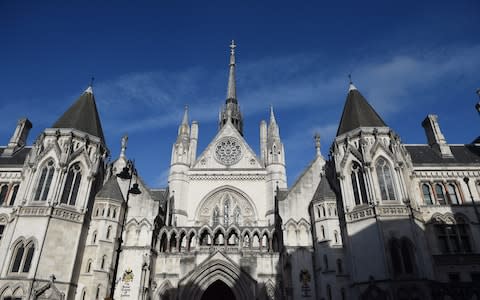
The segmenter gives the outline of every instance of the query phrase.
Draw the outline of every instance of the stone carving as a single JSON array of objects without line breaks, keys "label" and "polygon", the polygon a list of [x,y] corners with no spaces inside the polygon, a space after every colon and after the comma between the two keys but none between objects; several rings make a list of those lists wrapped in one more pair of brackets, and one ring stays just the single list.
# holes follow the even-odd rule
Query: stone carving
[{"label": "stone carving", "polygon": [[227,166],[232,165],[236,163],[241,159],[243,154],[242,152],[242,148],[239,141],[233,137],[223,137],[215,146],[215,159],[219,162]]}]

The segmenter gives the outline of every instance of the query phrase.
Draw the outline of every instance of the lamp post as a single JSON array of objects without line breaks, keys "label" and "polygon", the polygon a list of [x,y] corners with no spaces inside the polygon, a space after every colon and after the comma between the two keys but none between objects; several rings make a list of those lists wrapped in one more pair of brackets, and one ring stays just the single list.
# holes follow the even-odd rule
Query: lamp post
[{"label": "lamp post", "polygon": [[138,186],[138,183],[134,183],[132,187],[132,177],[136,176],[136,170],[134,166],[133,162],[129,162],[126,167],[123,168],[122,172],[116,175],[117,177],[125,180],[129,180],[127,193],[126,196],[126,200],[124,203],[125,207],[122,214],[121,221],[121,228],[119,236],[117,239],[116,257],[115,262],[110,292],[110,296],[105,299],[114,299],[114,295],[116,283],[116,275],[118,271],[119,264],[120,254],[122,250],[123,238],[123,233],[125,225],[128,208],[129,196],[131,193],[136,195],[141,194],[141,192]]}]

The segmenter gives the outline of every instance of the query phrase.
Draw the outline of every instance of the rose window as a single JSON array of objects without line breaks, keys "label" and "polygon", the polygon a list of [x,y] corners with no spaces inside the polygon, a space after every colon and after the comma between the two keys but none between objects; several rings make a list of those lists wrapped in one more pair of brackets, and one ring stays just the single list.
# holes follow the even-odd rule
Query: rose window
[{"label": "rose window", "polygon": [[225,137],[218,142],[215,147],[215,158],[221,163],[225,165],[232,165],[236,163],[241,159],[242,155],[242,149],[238,140],[232,137]]}]

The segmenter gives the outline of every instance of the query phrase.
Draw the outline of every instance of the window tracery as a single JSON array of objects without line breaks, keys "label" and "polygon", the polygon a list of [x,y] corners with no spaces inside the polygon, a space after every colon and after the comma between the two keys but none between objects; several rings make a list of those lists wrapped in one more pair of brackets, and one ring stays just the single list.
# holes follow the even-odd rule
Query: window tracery
[{"label": "window tracery", "polygon": [[361,167],[357,162],[353,162],[352,167],[351,176],[351,180],[353,191],[355,203],[355,205],[366,204],[368,203],[365,184],[363,171]]},{"label": "window tracery", "polygon": [[389,165],[385,159],[379,158],[376,164],[376,169],[377,177],[381,194],[381,200],[396,200],[394,188],[394,181],[391,169]]},{"label": "window tracery", "polygon": [[61,203],[71,205],[75,205],[79,189],[82,176],[81,173],[81,169],[78,163],[72,166],[71,166],[68,172],[64,187],[63,193],[61,199]]},{"label": "window tracery", "polygon": [[52,160],[49,160],[46,165],[42,168],[40,178],[38,182],[35,195],[34,200],[46,201],[49,191],[55,170],[54,169],[54,164]]}]

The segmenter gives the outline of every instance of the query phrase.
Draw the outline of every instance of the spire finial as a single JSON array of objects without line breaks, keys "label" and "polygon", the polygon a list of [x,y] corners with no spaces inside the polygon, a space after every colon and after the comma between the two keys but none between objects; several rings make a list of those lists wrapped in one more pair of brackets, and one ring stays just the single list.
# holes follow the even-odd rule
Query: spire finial
[{"label": "spire finial", "polygon": [[126,133],[122,138],[121,141],[121,148],[120,157],[125,157],[126,149],[127,148],[128,136]]},{"label": "spire finial", "polygon": [[320,136],[318,132],[315,132],[314,137],[315,143],[316,155],[319,156],[321,155],[320,146]]},{"label": "spire finial", "polygon": [[92,76],[90,80],[89,84],[87,88],[84,92],[84,93],[88,93],[93,94],[93,87],[94,77]]},{"label": "spire finial", "polygon": [[353,90],[357,90],[357,89],[354,85],[352,79],[351,73],[348,74],[349,82],[349,92]]},{"label": "spire finial", "polygon": [[236,93],[235,72],[235,51],[236,45],[233,39],[230,45],[230,63],[229,78],[228,82],[227,99],[236,99]]},{"label": "spire finial", "polygon": [[187,124],[188,126],[188,109],[189,109],[188,105],[185,105],[184,108],[184,115],[182,120],[182,124]]},{"label": "spire finial", "polygon": [[270,105],[270,122],[272,123],[276,123],[276,121],[274,113],[273,105],[271,103]]}]

